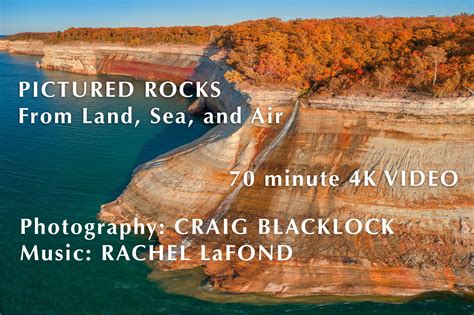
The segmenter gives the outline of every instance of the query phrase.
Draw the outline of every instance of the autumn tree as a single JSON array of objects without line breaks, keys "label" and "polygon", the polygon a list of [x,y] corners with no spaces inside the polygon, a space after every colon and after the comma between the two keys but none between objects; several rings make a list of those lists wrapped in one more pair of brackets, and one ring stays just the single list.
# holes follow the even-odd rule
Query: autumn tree
[{"label": "autumn tree", "polygon": [[438,69],[439,64],[443,63],[447,61],[446,54],[445,50],[443,48],[430,45],[424,49],[424,51],[425,55],[429,58],[430,62],[434,65],[434,69],[433,80],[432,85],[435,85],[437,79],[437,75]]},{"label": "autumn tree", "polygon": [[286,21],[276,18],[247,21],[225,26],[185,26],[142,28],[71,28],[59,33],[23,33],[10,36],[9,40],[40,40],[52,44],[74,41],[123,43],[132,46],[153,45],[162,43],[207,45],[219,48],[226,54],[228,64],[232,68],[225,77],[234,82],[244,81],[269,86],[276,85],[295,88],[307,93],[332,93],[369,92],[385,90],[396,91],[430,92],[436,95],[472,94],[474,87],[474,15],[462,14],[450,17],[385,18],[380,16],[367,18],[300,19]]},{"label": "autumn tree", "polygon": [[378,89],[385,89],[391,82],[393,78],[394,72],[391,67],[387,66],[384,67],[384,68],[376,70],[374,73],[374,76],[376,80],[378,85]]}]

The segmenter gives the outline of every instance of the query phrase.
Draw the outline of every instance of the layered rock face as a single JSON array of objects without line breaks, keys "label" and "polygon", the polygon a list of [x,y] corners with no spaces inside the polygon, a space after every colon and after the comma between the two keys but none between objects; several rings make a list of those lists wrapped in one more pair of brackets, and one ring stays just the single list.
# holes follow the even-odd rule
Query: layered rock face
[{"label": "layered rock face", "polygon": [[[217,289],[232,292],[264,292],[284,296],[320,294],[347,295],[387,295],[406,296],[434,290],[471,292],[474,281],[472,272],[473,224],[473,152],[472,101],[460,115],[416,115],[396,113],[340,110],[351,105],[340,100],[339,109],[325,109],[326,103],[302,107],[286,135],[264,159],[262,163],[254,163],[260,154],[277,136],[279,130],[263,130],[246,126],[228,138],[207,144],[192,152],[157,161],[156,167],[138,171],[119,200],[102,207],[101,218],[114,221],[127,221],[138,214],[145,220],[160,220],[171,227],[178,218],[211,218],[224,217],[231,220],[245,217],[250,227],[247,235],[199,236],[184,240],[197,253],[200,244],[223,249],[223,244],[292,245],[294,258],[287,262],[263,261],[200,262],[197,258],[191,262],[158,263],[157,268],[174,269],[203,265],[212,285]],[[348,235],[259,235],[256,228],[258,219],[262,217],[286,223],[293,218],[297,220],[307,218],[338,219],[341,223],[353,218],[365,221],[375,218],[392,220],[393,235]],[[384,170],[399,171],[455,170],[461,179],[456,187],[404,187],[398,182],[391,188],[381,175]],[[286,169],[298,174],[317,174],[323,171],[339,175],[344,184],[336,188],[318,187],[265,187],[262,180],[265,174],[285,174]],[[347,182],[351,174],[358,168],[376,171],[377,187],[356,187]],[[229,170],[255,170],[255,186],[229,189],[230,179]],[[169,232],[159,240],[165,244],[179,244],[183,239]],[[268,139],[242,153],[249,139]],[[425,107],[421,113],[431,111]]]},{"label": "layered rock face", "polygon": [[[336,188],[319,188],[297,187],[286,188],[266,187],[260,184],[243,188],[232,202],[227,217],[231,219],[246,218],[251,223],[262,217],[288,222],[291,218],[300,219],[311,217],[337,219],[342,222],[354,217],[366,221],[373,218],[393,219],[394,235],[357,235],[285,236],[261,236],[253,228],[245,238],[230,236],[222,240],[204,239],[197,242],[268,244],[291,244],[294,251],[294,259],[286,263],[265,262],[253,263],[234,261],[225,266],[207,266],[215,287],[234,292],[266,292],[283,295],[335,294],[340,295],[410,295],[433,290],[447,290],[471,292],[474,281],[472,272],[473,224],[473,138],[472,115],[460,116],[421,116],[337,110],[303,107],[300,111],[293,129],[256,172],[256,183],[262,183],[264,174],[285,174],[286,168],[297,174],[317,174],[323,171],[341,176],[343,184]],[[402,187],[400,183],[391,187],[379,176],[385,170],[447,170],[456,170],[461,178],[460,184],[453,188],[429,187]],[[376,171],[377,187],[356,187],[347,181],[351,174],[358,168]]]},{"label": "layered rock face", "polygon": [[[218,99],[206,98],[206,105],[210,110],[231,112],[241,105],[246,119],[242,125],[219,125],[196,141],[157,158],[139,167],[124,192],[114,201],[102,207],[98,218],[115,223],[130,222],[135,216],[144,221],[163,222],[167,228],[163,236],[157,232],[161,244],[187,244],[191,261],[164,261],[155,263],[155,268],[166,270],[203,266],[213,288],[229,292],[268,293],[280,296],[325,294],[342,295],[387,295],[406,296],[434,290],[446,290],[472,293],[474,284],[473,267],[474,181],[474,128],[472,124],[474,105],[472,99],[421,102],[394,100],[334,99],[298,103],[294,92],[249,88],[238,90],[224,79],[223,70],[208,57],[213,54],[206,47],[180,47],[130,48],[113,45],[75,45],[45,46],[42,67],[88,74],[105,73],[127,75],[139,78],[208,81],[220,80],[222,93]],[[255,224],[259,218],[278,219],[283,224],[292,219],[308,218],[339,219],[340,224],[351,217],[365,221],[375,218],[393,219],[393,235],[344,234],[340,235],[258,235]],[[225,244],[277,245],[286,244],[293,247],[293,259],[283,262],[263,260],[246,262],[235,259],[224,262],[203,262],[198,259],[200,244],[206,244],[209,249],[222,249]],[[246,218],[249,229],[247,235],[217,235],[185,237],[175,234],[172,228],[176,220],[184,217],[211,220]],[[398,180],[391,188],[381,175],[383,170],[394,171],[455,170],[459,176],[459,183],[453,187],[404,187]],[[325,172],[339,175],[342,184],[337,187],[265,187],[263,179],[266,174],[284,175],[287,169],[292,174],[310,175]],[[280,124],[251,124],[247,117],[258,108],[265,112],[270,104],[275,111],[284,112],[284,121]],[[377,187],[357,187],[349,183],[349,178],[358,169],[376,171]],[[251,187],[230,184],[233,178],[229,171],[250,171],[255,173],[255,184]]]},{"label": "layered rock face", "polygon": [[38,40],[20,41],[16,41],[0,40],[0,51],[7,51],[10,53],[16,54],[35,55],[44,55],[44,43]]},{"label": "layered rock face", "polygon": [[200,59],[205,53],[206,48],[198,46],[181,46],[181,51],[178,47],[168,46],[160,46],[133,48],[118,45],[77,44],[50,45],[45,47],[45,55],[42,61],[41,67],[48,69],[60,70],[84,74],[110,74],[125,75],[150,80],[170,80],[181,81],[192,77],[194,70],[200,64]]}]

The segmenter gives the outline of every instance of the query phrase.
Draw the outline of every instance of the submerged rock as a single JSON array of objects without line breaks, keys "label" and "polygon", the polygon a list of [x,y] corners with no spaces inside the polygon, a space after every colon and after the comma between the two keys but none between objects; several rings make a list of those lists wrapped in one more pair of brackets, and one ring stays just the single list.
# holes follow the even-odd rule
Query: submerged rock
[{"label": "submerged rock", "polygon": [[198,115],[203,114],[206,110],[206,105],[205,98],[199,98],[195,100],[188,108],[189,113],[196,115]]}]

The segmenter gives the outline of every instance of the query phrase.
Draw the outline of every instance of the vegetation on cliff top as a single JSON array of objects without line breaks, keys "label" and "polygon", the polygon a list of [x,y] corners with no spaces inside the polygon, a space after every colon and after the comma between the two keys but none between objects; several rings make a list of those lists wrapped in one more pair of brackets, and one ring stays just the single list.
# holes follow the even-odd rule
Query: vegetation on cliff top
[{"label": "vegetation on cliff top", "polygon": [[285,21],[275,18],[243,22],[227,26],[192,27],[128,28],[72,28],[58,33],[25,33],[14,35],[8,39],[40,39],[50,43],[74,41],[101,41],[126,43],[133,46],[163,43],[182,44],[200,44],[215,45],[228,51],[228,63],[235,69],[226,74],[230,81],[249,81],[256,84],[273,84],[295,87],[311,92],[338,94],[362,91],[369,94],[383,91],[400,92],[409,91],[433,93],[438,96],[458,95],[463,93],[471,94],[474,89],[474,15],[463,14],[449,17],[393,18],[376,17],[370,18],[304,19]]}]

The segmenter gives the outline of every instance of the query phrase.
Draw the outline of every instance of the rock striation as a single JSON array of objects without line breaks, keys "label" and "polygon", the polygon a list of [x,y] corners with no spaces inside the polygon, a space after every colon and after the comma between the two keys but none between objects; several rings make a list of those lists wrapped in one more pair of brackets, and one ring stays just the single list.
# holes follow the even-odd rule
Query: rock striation
[{"label": "rock striation", "polygon": [[[294,259],[287,262],[244,262],[239,260],[203,263],[199,260],[183,263],[158,263],[156,267],[164,269],[188,268],[203,265],[213,287],[222,291],[245,293],[269,293],[280,296],[295,296],[312,294],[406,296],[437,290],[473,293],[473,253],[473,146],[472,105],[469,115],[419,115],[343,110],[348,105],[340,100],[340,109],[321,109],[315,104],[300,107],[296,119],[282,141],[265,158],[263,163],[254,164],[259,155],[276,137],[273,131],[262,132],[245,126],[233,136],[207,144],[194,151],[153,161],[156,167],[146,167],[138,171],[125,191],[115,202],[105,205],[101,211],[101,218],[117,222],[126,221],[138,214],[145,220],[159,219],[171,226],[180,217],[197,218],[212,218],[221,215],[230,220],[244,217],[251,227],[261,217],[287,222],[291,219],[314,217],[344,221],[353,218],[364,220],[375,218],[393,219],[394,235],[381,235],[261,236],[253,228],[244,236],[194,236],[191,247],[198,251],[199,244],[221,249],[223,244],[252,245],[290,244],[294,251]],[[286,168],[302,174],[326,172],[338,174],[345,182],[357,168],[381,171],[386,170],[456,170],[462,180],[459,185],[451,188],[431,187],[408,188],[397,184],[391,188],[384,181],[376,187],[357,187],[347,184],[334,188],[268,187],[262,186],[264,174],[284,174]],[[252,187],[243,187],[235,193],[229,190],[229,170],[255,170],[256,184]],[[263,134],[269,138],[246,152],[239,151],[241,138],[261,139]],[[159,241],[165,244],[174,244],[184,241],[169,230]]]},{"label": "rock striation", "polygon": [[[158,234],[161,244],[186,244],[193,259],[186,262],[158,261],[153,267],[164,270],[203,267],[212,287],[221,291],[245,293],[268,293],[276,296],[337,295],[409,296],[428,291],[446,290],[472,294],[474,286],[474,232],[474,129],[472,122],[474,115],[474,103],[472,99],[417,101],[377,99],[337,99],[297,101],[295,91],[269,90],[253,87],[237,88],[224,79],[224,70],[212,58],[215,52],[205,47],[183,46],[166,46],[131,48],[118,45],[67,45],[45,46],[41,67],[87,74],[117,74],[152,80],[172,80],[221,81],[222,94],[219,98],[196,102],[192,110],[232,111],[241,106],[247,119],[240,125],[219,125],[194,142],[174,150],[138,167],[124,192],[113,202],[103,205],[99,219],[117,223],[130,222],[135,216],[144,221],[163,222],[167,228],[165,235]],[[291,218],[360,219],[382,218],[393,219],[394,235],[259,235],[252,224],[262,217],[288,222]],[[380,178],[377,187],[356,187],[347,182],[356,169],[375,170],[379,175],[384,170],[455,170],[461,179],[455,187],[405,187],[398,182],[391,187]],[[283,262],[270,261],[248,262],[233,259],[225,262],[203,262],[197,259],[200,244],[205,244],[211,249],[222,248],[224,244],[291,245],[294,251],[293,259]],[[209,220],[213,218],[247,219],[250,228],[247,235],[234,235],[181,237],[171,230],[176,220],[182,217]],[[265,187],[262,180],[265,174],[284,174],[286,169],[299,174],[317,174],[323,171],[341,176],[343,184],[337,187]],[[280,124],[251,124],[248,116],[257,109],[267,111],[269,106],[284,113],[284,122]],[[251,187],[229,185],[234,177],[228,175],[231,170],[255,172],[255,184]]]},{"label": "rock striation", "polygon": [[36,55],[40,55],[38,56],[44,55],[44,46],[45,46],[43,42],[38,40],[20,41],[16,41],[0,40],[0,51],[7,51],[13,54]]}]

